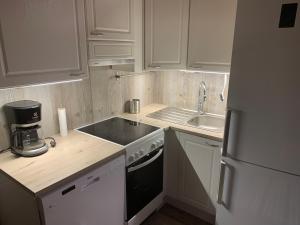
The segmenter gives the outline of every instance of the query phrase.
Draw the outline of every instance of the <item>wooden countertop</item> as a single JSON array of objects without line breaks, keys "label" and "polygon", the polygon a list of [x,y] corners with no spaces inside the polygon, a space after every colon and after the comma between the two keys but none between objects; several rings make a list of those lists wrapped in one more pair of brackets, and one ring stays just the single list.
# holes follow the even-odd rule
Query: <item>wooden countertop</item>
[{"label": "wooden countertop", "polygon": [[[0,154],[0,170],[22,185],[31,192],[35,194],[41,194],[56,186],[61,184],[69,179],[73,179],[76,176],[95,166],[98,166],[126,152],[123,146],[73,130],[69,132],[68,137],[62,137],[59,135],[54,136],[58,145],[54,148],[50,148],[48,152],[40,156],[30,158],[18,157],[9,152]],[[167,107],[166,105],[152,104],[142,108],[140,114],[132,114],[124,113],[119,116],[127,119],[140,122],[166,129],[170,128],[195,135],[218,141],[222,141],[223,137],[223,133],[217,133],[182,125],[163,121],[147,117],[148,114],[162,109]]]},{"label": "wooden countertop", "polygon": [[0,169],[9,176],[21,184],[30,191],[36,194],[42,193],[51,186],[54,186],[63,181],[91,167],[98,165],[118,156],[125,153],[124,147],[89,135],[84,134],[74,130],[75,131],[70,131],[67,137],[62,137],[59,135],[53,136],[56,140],[57,144],[55,148],[49,148],[48,152],[40,156],[30,158],[18,157],[9,152],[0,154]]},{"label": "wooden countertop", "polygon": [[141,108],[141,112],[138,114],[134,114],[124,113],[120,115],[122,117],[131,120],[136,121],[155,126],[166,129],[170,128],[190,134],[199,136],[217,141],[222,141],[223,139],[223,132],[210,132],[210,131],[182,125],[177,124],[160,120],[147,117],[148,114],[162,109],[167,107],[169,106],[158,104],[152,104]]}]

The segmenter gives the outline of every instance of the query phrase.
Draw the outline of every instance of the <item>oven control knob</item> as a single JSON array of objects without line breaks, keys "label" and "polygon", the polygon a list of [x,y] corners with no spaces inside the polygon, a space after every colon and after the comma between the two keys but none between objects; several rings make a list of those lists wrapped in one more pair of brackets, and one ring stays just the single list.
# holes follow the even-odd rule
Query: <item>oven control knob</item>
[{"label": "oven control knob", "polygon": [[138,152],[137,151],[134,155],[136,160],[137,158],[138,160],[139,156],[140,156]]},{"label": "oven control knob", "polygon": [[151,148],[153,150],[157,148],[157,144],[156,143],[152,143]]},{"label": "oven control knob", "polygon": [[156,148],[160,146],[160,141],[158,140],[156,141],[155,142]]},{"label": "oven control knob", "polygon": [[139,153],[140,156],[143,156],[144,154],[144,150],[140,150]]},{"label": "oven control knob", "polygon": [[132,155],[128,157],[128,161],[129,163],[133,161],[134,159],[134,155],[133,157]]}]

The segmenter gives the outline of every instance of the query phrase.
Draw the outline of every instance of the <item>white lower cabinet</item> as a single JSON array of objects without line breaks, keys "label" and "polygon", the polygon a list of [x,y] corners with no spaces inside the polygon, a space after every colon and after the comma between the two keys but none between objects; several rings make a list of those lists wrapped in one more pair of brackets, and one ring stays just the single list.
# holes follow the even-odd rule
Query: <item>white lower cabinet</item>
[{"label": "white lower cabinet", "polygon": [[166,195],[186,205],[215,216],[220,169],[221,149],[221,143],[219,142],[180,132],[168,133],[167,137],[172,143],[167,146],[167,174]]}]

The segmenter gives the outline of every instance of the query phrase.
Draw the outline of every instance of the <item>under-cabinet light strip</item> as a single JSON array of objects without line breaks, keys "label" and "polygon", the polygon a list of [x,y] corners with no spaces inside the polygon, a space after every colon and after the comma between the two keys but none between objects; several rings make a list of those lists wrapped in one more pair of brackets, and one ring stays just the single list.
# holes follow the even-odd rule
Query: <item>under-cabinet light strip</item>
[{"label": "under-cabinet light strip", "polygon": [[68,83],[79,82],[83,80],[84,79],[73,79],[75,80],[60,81],[56,82],[42,83],[36,84],[26,85],[11,87],[4,88],[0,88],[0,92],[2,90],[6,90],[20,88],[25,88],[34,87],[45,86],[52,85],[63,84]]}]

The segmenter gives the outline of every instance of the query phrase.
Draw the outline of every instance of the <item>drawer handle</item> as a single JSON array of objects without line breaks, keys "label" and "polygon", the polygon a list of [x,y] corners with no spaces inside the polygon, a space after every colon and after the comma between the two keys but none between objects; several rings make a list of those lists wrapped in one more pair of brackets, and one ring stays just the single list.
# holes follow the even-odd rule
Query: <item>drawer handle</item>
[{"label": "drawer handle", "polygon": [[75,77],[83,75],[85,73],[71,73],[70,76],[74,76]]},{"label": "drawer handle", "polygon": [[204,67],[200,65],[191,65],[191,68],[196,69],[202,69]]},{"label": "drawer handle", "polygon": [[149,65],[149,67],[157,69],[160,69],[161,67],[162,66]]},{"label": "drawer handle", "polygon": [[93,31],[91,31],[91,35],[102,36],[105,34],[99,31],[95,30]]},{"label": "drawer handle", "polygon": [[217,144],[213,144],[208,142],[205,142],[206,145],[217,148],[217,147],[221,147]]}]

